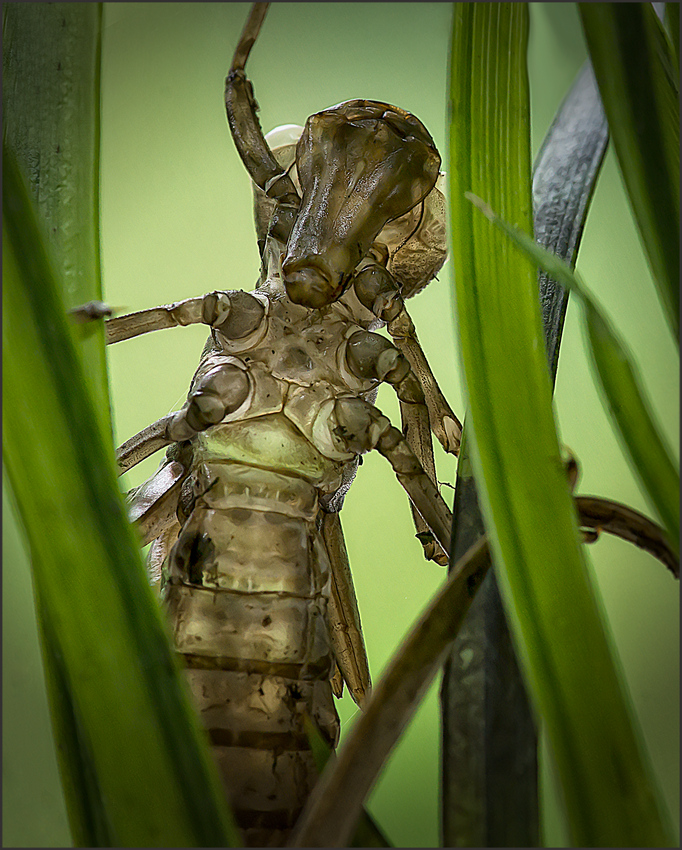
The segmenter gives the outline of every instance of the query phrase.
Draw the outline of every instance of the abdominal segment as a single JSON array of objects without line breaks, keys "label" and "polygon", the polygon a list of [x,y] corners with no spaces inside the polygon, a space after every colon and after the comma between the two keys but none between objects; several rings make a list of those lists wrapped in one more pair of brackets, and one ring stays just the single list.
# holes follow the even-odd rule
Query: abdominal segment
[{"label": "abdominal segment", "polygon": [[191,689],[211,742],[233,810],[249,846],[283,845],[318,777],[304,723],[311,719],[332,748],[337,744],[339,725],[330,684],[333,661],[326,610],[330,589],[330,568],[325,548],[317,529],[319,508],[316,488],[303,478],[232,462],[203,462],[195,472],[202,486],[165,567],[164,597],[170,615],[175,647],[184,658]]}]

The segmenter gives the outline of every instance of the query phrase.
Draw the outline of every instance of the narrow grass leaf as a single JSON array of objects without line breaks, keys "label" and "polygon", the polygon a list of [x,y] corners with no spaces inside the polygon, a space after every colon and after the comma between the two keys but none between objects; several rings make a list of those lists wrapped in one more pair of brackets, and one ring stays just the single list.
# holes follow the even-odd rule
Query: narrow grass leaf
[{"label": "narrow grass leaf", "polygon": [[[202,752],[197,753],[198,771],[186,757],[179,772],[163,753],[164,746],[178,747],[172,740],[174,723],[159,722],[159,707],[167,697],[154,696],[153,677],[142,675],[152,656],[141,651],[135,660],[129,642],[117,629],[116,608],[106,608],[127,568],[137,573],[141,598],[131,606],[123,593],[120,605],[142,616],[131,632],[149,632],[152,647],[163,633],[154,601],[150,601],[136,544],[127,525],[112,473],[111,435],[102,322],[66,326],[66,308],[102,298],[99,239],[99,176],[101,4],[28,4],[3,6],[3,111],[5,186],[3,319],[5,460],[31,548],[36,606],[59,767],[74,840],[78,846],[112,846],[165,836],[157,827],[182,782],[176,781],[184,766],[203,788],[207,781]],[[209,789],[208,822],[196,828],[191,819],[206,816],[201,806],[188,816],[181,808],[162,825],[168,840],[197,840],[224,835],[225,815],[212,812]],[[177,711],[180,754],[199,739],[181,692]],[[145,764],[145,747],[134,753],[149,719],[164,738],[158,754]],[[145,769],[151,784],[157,781],[171,793],[157,813],[157,791],[150,788],[131,806],[129,798],[145,780]],[[180,687],[172,662],[167,656],[160,681],[171,675],[169,709]],[[38,225],[18,172],[22,171],[44,227]],[[110,582],[101,556],[111,548],[110,566],[123,572]],[[152,617],[145,625],[145,604]],[[135,670],[129,688],[126,675]]]},{"label": "narrow grass leaf", "polygon": [[[673,841],[663,823],[616,670],[579,540],[575,511],[561,458],[551,404],[551,390],[534,271],[499,231],[489,226],[463,198],[466,191],[488,198],[502,216],[524,230],[531,231],[529,96],[525,60],[528,31],[527,4],[461,4],[454,7],[450,141],[450,224],[454,262],[459,335],[468,399],[468,425],[473,446],[472,459],[494,563],[534,704],[546,728],[558,770],[574,846],[660,846]],[[484,69],[473,81],[466,73],[474,64]]]},{"label": "narrow grass leaf", "polygon": [[[445,666],[441,693],[443,736],[442,771],[442,835],[446,846],[538,846],[540,840],[538,784],[537,731],[494,574],[490,573],[486,579],[457,638]],[[574,264],[593,192],[608,141],[608,130],[592,69],[587,62],[562,102],[539,151],[533,169],[534,232],[539,242]],[[453,518],[453,544],[451,562],[484,532],[467,446],[466,419],[458,463]],[[546,348],[551,377],[555,378],[569,292],[543,272],[537,275]],[[482,71],[474,65],[468,72],[474,76]]]},{"label": "narrow grass leaf", "polygon": [[[3,5],[3,131],[5,140],[14,150],[45,228],[46,245],[58,276],[61,297],[67,309],[102,297],[99,233],[99,183],[100,79],[102,3],[12,3]],[[71,328],[104,433],[110,431],[110,422],[103,322],[92,322]]]},{"label": "narrow grass leaf", "polygon": [[469,194],[468,198],[525,253],[530,260],[577,295],[584,303],[587,334],[591,357],[618,434],[653,508],[660,518],[676,551],[679,552],[679,472],[660,432],[645,396],[634,358],[597,305],[579,276],[560,258],[543,248],[528,235],[504,222],[481,200]]},{"label": "narrow grass leaf", "polygon": [[677,74],[679,75],[679,59],[680,37],[680,4],[676,2],[665,3],[665,12],[664,19],[670,38],[675,61]]},{"label": "narrow grass leaf", "polygon": [[[48,222],[47,245],[60,276],[64,303],[84,302],[101,297],[98,215],[100,89],[99,82],[102,4],[68,5],[11,4],[3,7],[3,104],[4,136],[15,152],[23,171],[30,175],[30,190],[44,221]],[[33,588],[52,725],[65,802],[75,843],[79,846],[105,846],[113,841],[90,753],[80,725],[58,641],[49,625],[49,608],[43,601],[39,587]],[[73,333],[94,396],[103,433],[109,432],[109,407],[102,327],[94,323]]]},{"label": "narrow grass leaf", "polygon": [[581,19],[623,179],[666,317],[679,343],[679,244],[680,222],[679,193],[679,113],[678,63],[671,41],[656,14],[651,3],[578,3]]},{"label": "narrow grass leaf", "polygon": [[602,388],[623,446],[630,457],[633,468],[662,523],[677,554],[679,554],[679,537],[680,479],[679,470],[668,449],[644,394],[643,385],[630,355],[592,300],[585,300],[585,317],[592,359],[597,370]]},{"label": "narrow grass leaf", "polygon": [[115,845],[115,830],[108,820],[107,811],[98,780],[95,764],[78,711],[58,640],[49,623],[49,605],[43,604],[39,597],[40,588],[36,588],[36,609],[39,614],[43,660],[56,748],[62,786],[73,842],[76,847],[106,847]]},{"label": "narrow grass leaf", "polygon": [[47,640],[64,665],[50,674],[65,682],[69,717],[74,718],[89,755],[82,767],[92,766],[105,812],[91,813],[99,827],[85,824],[75,830],[77,839],[105,829],[113,846],[214,846],[237,841],[211,761],[173,658],[160,612],[145,577],[134,533],[129,525],[117,484],[113,448],[104,444],[102,430],[85,387],[84,373],[75,351],[43,236],[12,150],[3,145],[3,304],[4,452],[9,479],[29,540],[35,584]]}]

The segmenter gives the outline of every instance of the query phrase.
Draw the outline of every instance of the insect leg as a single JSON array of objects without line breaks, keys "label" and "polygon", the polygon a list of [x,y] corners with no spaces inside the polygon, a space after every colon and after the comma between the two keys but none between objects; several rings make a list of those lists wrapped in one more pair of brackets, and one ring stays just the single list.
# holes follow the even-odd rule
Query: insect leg
[{"label": "insect leg", "polygon": [[433,433],[447,452],[458,455],[462,430],[461,423],[453,412],[438,385],[416,335],[415,327],[404,306],[401,311],[388,325],[388,330],[398,348],[407,358],[423,389],[429,413],[429,417]]},{"label": "insect leg", "polygon": [[[249,293],[238,291],[211,292],[201,297],[112,319],[107,325],[107,342],[115,342],[157,329],[202,322],[213,327],[215,342],[219,347],[222,339],[246,348],[258,341],[267,330],[267,309],[263,301]],[[187,439],[235,410],[245,399],[249,389],[248,380],[242,370],[218,356],[218,363],[209,374],[198,375],[187,403],[180,412],[161,418],[125,442],[116,452],[121,474],[158,450],[176,441]]]},{"label": "insect leg", "polygon": [[[358,331],[349,338],[346,348],[346,364],[350,372],[357,377],[374,378],[388,382],[395,388],[400,402],[403,431],[408,443],[435,487],[436,475],[429,414],[423,391],[406,357],[385,337],[367,331]],[[442,565],[447,564],[448,555],[438,546],[419,513],[412,504],[413,516],[418,538],[423,545],[425,557]]]},{"label": "insect leg", "polygon": [[107,320],[106,325],[106,343],[111,344],[156,330],[202,322],[202,304],[203,298],[199,297],[128,314]]},{"label": "insect leg", "polygon": [[250,396],[251,388],[246,367],[234,358],[229,356],[216,355],[205,360],[205,369],[200,369],[195,378],[186,403],[181,410],[171,415],[166,430],[168,437],[173,441],[182,441],[190,439],[198,433],[222,421],[226,415],[233,414],[241,408]]},{"label": "insect leg", "polygon": [[254,96],[251,82],[246,76],[244,68],[250,52],[257,37],[268,7],[269,3],[254,3],[233,58],[232,65],[226,79],[225,102],[229,127],[240,158],[252,179],[277,204],[270,227],[270,233],[282,242],[286,244],[300,206],[300,198],[291,178],[277,162],[265,139],[257,115],[258,106]]},{"label": "insect leg", "polygon": [[172,418],[173,414],[169,414],[148,426],[121,445],[115,452],[119,467],[119,475],[124,473],[160,449],[169,445],[175,441],[167,436],[167,427]]},{"label": "insect leg", "polygon": [[[437,483],[433,449],[430,420],[428,409],[425,404],[410,404],[401,400],[400,405],[402,429],[408,443],[433,482]],[[411,504],[414,522],[417,533],[417,537],[423,545],[425,558],[444,566],[448,565],[448,553],[441,550],[415,507]]]},{"label": "insect leg", "polygon": [[371,684],[368,661],[361,628],[360,619],[339,513],[324,513],[322,523],[322,533],[332,569],[332,584],[329,611],[331,637],[337,663],[354,701],[362,708],[371,688]]},{"label": "insect leg", "polygon": [[128,512],[130,521],[135,524],[142,537],[143,546],[162,535],[168,527],[177,522],[176,512],[180,489],[187,472],[183,464],[176,461],[167,461],[158,469],[154,475],[128,495]]},{"label": "insect leg", "polygon": [[353,279],[353,286],[359,301],[382,321],[387,323],[395,319],[403,308],[403,302],[400,285],[386,267],[389,257],[389,253],[387,247],[378,241],[371,246],[369,254],[375,262],[367,262]]},{"label": "insect leg", "polygon": [[[410,403],[399,394],[403,431],[410,445],[434,483],[436,476],[431,437],[432,431],[449,453],[458,454],[461,432],[461,424],[449,406],[440,390],[417,339],[414,327],[405,309],[400,285],[386,267],[388,260],[388,250],[378,241],[371,250],[376,262],[368,262],[354,278],[353,284],[356,295],[362,304],[388,325],[389,332],[393,334],[397,348],[410,364],[413,374],[418,380],[423,393],[422,403]],[[417,534],[424,547],[425,557],[442,565],[447,564],[447,555],[437,547],[418,514],[413,507],[413,513]]]},{"label": "insect leg", "polygon": [[390,462],[396,476],[442,549],[447,553],[450,547],[452,515],[434,483],[429,477],[405,438],[376,407],[361,399],[355,398],[341,398],[336,400],[329,422],[330,432],[341,450],[364,453],[375,447]]},{"label": "insect leg", "polygon": [[187,475],[186,467],[179,462],[167,459],[148,480],[128,493],[127,502],[129,519],[136,527],[141,537],[141,547],[152,542],[147,558],[147,571],[153,583],[157,583],[160,579],[163,562],[178,536],[180,525],[177,516],[177,509],[181,486]]},{"label": "insect leg", "polygon": [[202,323],[210,326],[231,339],[241,338],[254,331],[258,325],[262,323],[265,310],[263,303],[249,293],[235,290],[233,291],[215,291],[202,296],[109,319],[106,323],[106,343],[111,344],[153,331],[174,327]]},{"label": "insect leg", "polygon": [[415,328],[405,308],[400,284],[386,267],[390,259],[388,248],[380,242],[375,242],[370,252],[375,262],[368,262],[354,278],[353,287],[360,302],[380,319],[385,322],[396,346],[407,358],[423,389],[428,409],[431,430],[447,452],[458,455],[462,429],[461,423],[451,409],[439,387],[417,338]]},{"label": "insect leg", "polygon": [[[393,337],[398,348],[407,359],[424,393],[425,405],[409,404],[400,399],[401,420],[404,432],[410,445],[434,483],[437,482],[431,432],[441,443],[445,450],[458,455],[462,430],[461,424],[448,405],[434,377],[415,334],[408,338]],[[414,519],[418,534],[423,544],[426,558],[431,559],[444,566],[448,563],[448,553],[440,552],[413,508]],[[404,307],[394,322],[389,323],[389,330],[406,319],[414,331],[409,315]]]},{"label": "insect leg", "polygon": [[176,541],[181,530],[181,526],[176,517],[174,522],[167,526],[160,536],[155,539],[149,549],[147,556],[146,563],[148,575],[153,584],[159,583],[161,579],[163,565],[167,557]]}]

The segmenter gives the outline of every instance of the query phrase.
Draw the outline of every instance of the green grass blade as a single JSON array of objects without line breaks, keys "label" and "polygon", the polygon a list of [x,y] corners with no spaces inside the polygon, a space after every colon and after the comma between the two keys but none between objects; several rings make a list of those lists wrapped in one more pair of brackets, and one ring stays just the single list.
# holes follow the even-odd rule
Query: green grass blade
[{"label": "green grass blade", "polygon": [[35,583],[48,638],[61,659],[72,710],[87,744],[106,814],[110,842],[116,846],[214,846],[236,840],[217,779],[171,653],[161,616],[145,577],[137,545],[118,490],[112,447],[106,446],[87,391],[82,369],[74,350],[45,243],[11,149],[3,147],[3,254],[4,452],[10,481],[30,542]]},{"label": "green grass blade", "polygon": [[680,482],[679,471],[666,445],[646,399],[634,360],[625,343],[619,338],[608,319],[603,315],[578,275],[557,256],[549,252],[525,234],[503,221],[478,199],[470,198],[489,219],[511,238],[531,260],[577,295],[584,302],[586,325],[591,357],[619,436],[653,508],[661,519],[675,549],[679,552],[679,496]]},{"label": "green grass blade", "polygon": [[[66,325],[65,308],[101,297],[99,238],[99,177],[101,4],[6,4],[3,10],[3,111],[7,174],[5,220],[3,346],[5,353],[5,459],[32,550],[35,598],[58,758],[74,841],[83,846],[108,846],[166,837],[174,843],[184,837],[199,841],[224,834],[221,813],[216,824],[194,827],[191,812],[169,817],[161,832],[157,827],[163,812],[150,814],[127,800],[148,770],[151,783],[157,780],[171,793],[164,806],[171,806],[178,782],[172,764],[157,756],[147,766],[139,754],[126,762],[125,741],[134,747],[150,718],[167,745],[175,723],[160,723],[159,706],[144,705],[134,693],[135,684],[151,694],[150,677],[138,675],[150,658],[142,653],[136,662],[129,653],[131,642],[116,634],[115,608],[105,610],[101,619],[101,631],[91,647],[81,638],[115,586],[97,560],[105,544],[102,523],[112,532],[123,513],[109,458],[86,469],[68,463],[103,451],[110,456],[111,434],[102,324]],[[164,634],[143,576],[139,555],[124,518],[119,542],[128,552],[118,565],[137,572],[142,597],[129,611],[151,611],[150,636],[153,645]],[[16,169],[15,156],[46,227],[40,233]],[[180,693],[179,720],[180,753],[198,734],[183,727],[184,695]],[[199,782],[205,785],[204,754],[197,754]],[[87,549],[88,535],[99,537],[100,553]],[[72,444],[60,442],[60,425],[70,428]],[[132,664],[140,680],[128,689],[127,676]],[[104,583],[89,602],[84,589],[96,587],[96,579]],[[95,403],[94,412],[82,392],[84,380]],[[98,487],[107,496],[98,506],[91,493]],[[89,496],[87,510],[78,514],[79,501]],[[101,675],[104,686],[98,695],[93,688]],[[120,554],[120,545],[111,544],[112,559]],[[119,763],[114,762],[113,743],[120,749]],[[167,657],[165,674],[176,675]],[[179,686],[170,686],[170,704]],[[63,572],[62,586],[53,584]],[[93,427],[100,433],[93,444]]]},{"label": "green grass blade", "polygon": [[[526,4],[456,4],[454,17],[449,177],[453,251],[460,344],[467,388],[474,468],[497,573],[535,706],[544,722],[560,776],[574,846],[662,846],[672,842],[662,820],[611,653],[579,541],[575,515],[562,463],[551,406],[551,393],[534,272],[494,228],[486,228],[463,199],[466,191],[485,194],[505,218],[528,231],[531,227],[528,81],[525,66],[527,11]],[[460,86],[470,67],[477,63],[485,69],[478,86]],[[493,94],[503,88],[505,97],[496,99]]]},{"label": "green grass blade", "polygon": [[[441,693],[443,734],[442,779],[443,838],[445,846],[538,846],[540,839],[538,789],[537,730],[516,657],[494,573],[486,579],[457,638],[445,668]],[[538,241],[574,264],[595,184],[609,139],[606,121],[591,67],[586,63],[563,100],[538,153],[533,172],[534,230]],[[452,563],[479,537],[485,533],[469,458],[466,418],[458,463],[454,506]],[[546,349],[551,375],[555,377],[569,293],[543,272],[538,277]],[[475,67],[468,72],[474,76],[480,69]]]},{"label": "green grass blade", "polygon": [[671,328],[679,342],[679,243],[680,221],[679,196],[679,99],[677,63],[670,40],[650,3],[578,3],[582,23],[624,182],[665,313]]},{"label": "green grass blade", "polygon": [[[99,144],[100,112],[101,4],[73,5],[14,4],[3,8],[3,95],[4,137],[16,153],[24,172],[30,175],[30,191],[44,221],[48,221],[47,243],[62,284],[61,298],[71,306],[101,297],[99,241]],[[105,846],[113,842],[89,748],[82,730],[57,638],[49,625],[49,609],[36,586],[35,601],[57,758],[74,842],[80,846]],[[72,330],[94,396],[103,433],[110,432],[103,329],[95,323]]]},{"label": "green grass blade", "polygon": [[[3,6],[3,138],[14,150],[44,223],[51,258],[57,271],[61,296],[67,309],[102,297],[99,239],[99,165],[101,36],[102,4],[44,3],[16,3]],[[108,432],[110,421],[103,324],[95,322],[73,327],[73,333],[103,428]]]},{"label": "green grass blade", "polygon": [[623,446],[629,455],[636,473],[654,509],[658,514],[675,550],[679,554],[679,540],[680,478],[679,471],[666,445],[644,393],[642,383],[631,357],[606,320],[591,300],[585,300],[586,321],[591,355]]},{"label": "green grass blade", "polygon": [[115,845],[115,831],[109,822],[91,751],[74,700],[62,654],[56,635],[49,625],[49,606],[42,603],[37,593],[36,598],[36,608],[40,612],[41,644],[55,740],[63,791],[74,845],[78,847],[106,847]]}]

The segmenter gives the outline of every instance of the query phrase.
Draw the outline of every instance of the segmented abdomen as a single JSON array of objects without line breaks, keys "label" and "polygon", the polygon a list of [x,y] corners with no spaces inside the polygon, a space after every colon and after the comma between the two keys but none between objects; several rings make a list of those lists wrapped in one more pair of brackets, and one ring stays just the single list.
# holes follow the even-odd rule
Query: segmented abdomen
[{"label": "segmented abdomen", "polygon": [[194,697],[213,746],[233,809],[249,846],[283,845],[317,777],[303,718],[310,717],[332,747],[338,740],[338,721],[329,680],[333,661],[326,616],[331,574],[326,551],[316,525],[319,509],[317,489],[304,477],[272,471],[222,457],[206,459],[196,465],[190,479],[194,493],[192,510],[166,563],[164,596],[170,613],[176,651],[184,656]]}]

